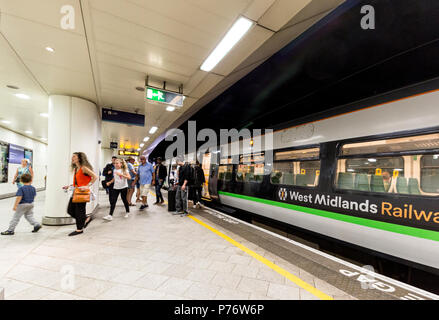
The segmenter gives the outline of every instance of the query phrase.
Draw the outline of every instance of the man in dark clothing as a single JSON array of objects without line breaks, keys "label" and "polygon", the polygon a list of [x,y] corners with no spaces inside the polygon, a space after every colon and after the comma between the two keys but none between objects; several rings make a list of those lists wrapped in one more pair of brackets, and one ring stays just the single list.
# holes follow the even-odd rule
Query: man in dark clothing
[{"label": "man in dark clothing", "polygon": [[199,162],[200,161],[196,161],[196,165],[194,167],[194,182],[193,186],[194,192],[193,194],[194,198],[193,200],[194,206],[192,207],[196,208],[200,208],[201,206],[201,202],[200,204],[201,199],[202,191],[203,184],[205,183],[205,177],[204,172]]},{"label": "man in dark clothing", "polygon": [[191,176],[191,168],[189,163],[184,163],[184,157],[177,157],[177,164],[180,166],[178,170],[178,179],[176,193],[176,212],[173,214],[179,214],[183,217],[188,215],[187,208],[187,203],[188,189],[189,183],[191,179],[190,174]]},{"label": "man in dark clothing", "polygon": [[118,157],[114,156],[112,158],[112,162],[107,164],[104,169],[103,171],[103,175],[105,178],[105,179],[102,183],[103,186],[106,191],[107,194],[109,194],[109,190],[112,188],[113,188],[114,183],[107,186],[107,182],[113,180],[114,174],[114,165],[117,158]]},{"label": "man in dark clothing", "polygon": [[157,158],[157,163],[154,170],[154,181],[156,196],[156,203],[155,201],[154,205],[165,203],[161,192],[161,189],[167,176],[167,171],[166,167],[162,164],[162,160],[159,156],[159,158]]}]

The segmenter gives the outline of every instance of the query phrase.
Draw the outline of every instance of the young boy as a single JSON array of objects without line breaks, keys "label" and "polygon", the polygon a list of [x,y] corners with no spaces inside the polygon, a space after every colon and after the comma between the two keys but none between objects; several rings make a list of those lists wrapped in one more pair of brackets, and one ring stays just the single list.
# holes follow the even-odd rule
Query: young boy
[{"label": "young boy", "polygon": [[13,210],[16,211],[10,223],[10,225],[7,231],[1,233],[1,235],[13,235],[15,228],[23,215],[30,224],[34,226],[33,233],[38,232],[39,229],[41,229],[41,225],[34,219],[33,214],[33,206],[34,199],[36,195],[36,189],[31,185],[32,181],[32,176],[29,174],[23,174],[20,180],[23,186],[19,188],[16,194],[16,199]]}]

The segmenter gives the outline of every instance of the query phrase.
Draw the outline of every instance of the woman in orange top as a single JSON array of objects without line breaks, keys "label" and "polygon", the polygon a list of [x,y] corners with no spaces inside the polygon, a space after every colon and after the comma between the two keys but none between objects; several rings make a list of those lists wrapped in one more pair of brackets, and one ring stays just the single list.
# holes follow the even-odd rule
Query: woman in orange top
[{"label": "woman in orange top", "polygon": [[[79,152],[75,152],[72,156],[71,168],[74,173],[73,182],[73,186],[78,188],[82,191],[89,189],[97,179],[96,175],[93,171],[93,169],[86,156],[85,153]],[[69,234],[69,236],[74,236],[83,233],[83,229],[87,227],[87,226],[91,220],[91,217],[86,218],[86,203],[73,203],[71,197],[67,210],[68,214],[73,217],[76,221],[77,230]],[[69,189],[69,185],[62,188],[65,189]]]}]

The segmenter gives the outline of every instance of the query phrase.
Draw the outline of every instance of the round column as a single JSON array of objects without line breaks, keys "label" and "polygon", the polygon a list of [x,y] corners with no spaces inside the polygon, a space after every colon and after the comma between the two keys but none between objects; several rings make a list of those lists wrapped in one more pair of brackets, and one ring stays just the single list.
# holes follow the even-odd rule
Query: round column
[{"label": "round column", "polygon": [[[69,194],[63,191],[62,186],[73,184],[73,175],[70,165],[73,152],[84,152],[87,156],[94,172],[99,175],[100,142],[101,120],[97,108],[95,104],[86,100],[74,97],[59,95],[54,95],[49,97],[48,142],[47,180],[45,206],[45,214],[43,218],[43,224],[48,225],[61,225],[74,224],[74,219],[67,214],[67,207],[69,199]],[[98,205],[98,199],[87,204],[87,214],[91,214]],[[95,182],[93,190],[98,197],[98,182]]]}]

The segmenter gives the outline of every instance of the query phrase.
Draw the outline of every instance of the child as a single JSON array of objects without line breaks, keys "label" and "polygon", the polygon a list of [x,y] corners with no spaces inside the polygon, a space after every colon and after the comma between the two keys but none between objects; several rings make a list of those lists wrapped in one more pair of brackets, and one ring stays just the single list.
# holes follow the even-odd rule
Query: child
[{"label": "child", "polygon": [[22,216],[24,215],[26,219],[30,224],[34,226],[33,233],[38,232],[39,229],[41,229],[41,225],[34,219],[33,214],[33,206],[34,199],[36,195],[36,189],[31,185],[32,181],[32,176],[29,174],[23,174],[20,180],[23,186],[19,188],[16,194],[16,199],[13,210],[16,211],[10,223],[10,225],[7,231],[1,233],[1,235],[14,235],[14,230]]}]

